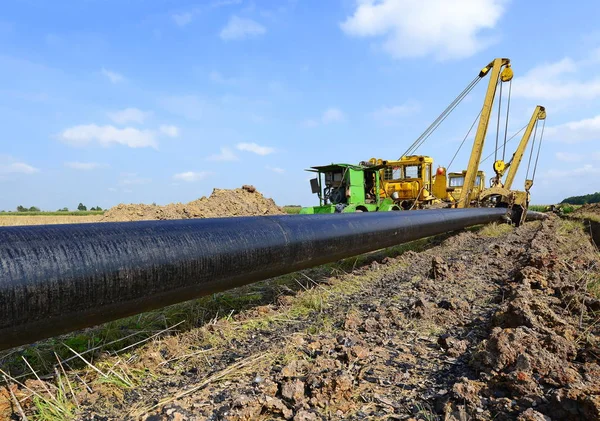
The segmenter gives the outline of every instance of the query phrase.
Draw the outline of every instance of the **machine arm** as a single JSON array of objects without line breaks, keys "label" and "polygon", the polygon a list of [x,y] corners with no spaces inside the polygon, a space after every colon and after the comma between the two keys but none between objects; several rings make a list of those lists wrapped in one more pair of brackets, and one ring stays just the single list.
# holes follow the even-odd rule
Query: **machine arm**
[{"label": "machine arm", "polygon": [[506,168],[508,168],[508,172],[504,186],[506,189],[510,190],[530,138],[534,128],[538,120],[544,120],[546,117],[545,107],[538,105],[535,109],[530,120],[517,149],[513,155],[510,162],[506,164]]},{"label": "machine arm", "polygon": [[465,177],[464,185],[458,202],[457,207],[462,208],[469,207],[470,202],[469,198],[474,186],[480,161],[486,134],[491,114],[496,92],[498,79],[502,82],[511,81],[513,74],[510,64],[510,60],[506,58],[496,58],[480,71],[479,77],[483,78],[490,72],[490,78],[474,142]]}]

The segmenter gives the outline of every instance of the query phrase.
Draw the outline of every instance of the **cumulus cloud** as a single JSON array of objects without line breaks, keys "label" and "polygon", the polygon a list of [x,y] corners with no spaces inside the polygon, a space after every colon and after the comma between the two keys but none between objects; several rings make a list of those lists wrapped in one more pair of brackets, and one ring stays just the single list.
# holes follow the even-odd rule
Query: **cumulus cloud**
[{"label": "cumulus cloud", "polygon": [[159,127],[159,131],[166,136],[173,138],[178,137],[180,132],[179,128],[173,125],[162,125]]},{"label": "cumulus cloud", "polygon": [[210,155],[207,159],[207,160],[214,161],[235,161],[239,160],[238,156],[233,152],[231,148],[227,147],[222,147],[219,154]]},{"label": "cumulus cloud", "polygon": [[281,168],[277,167],[275,167],[267,166],[266,169],[272,171],[276,173],[281,174],[285,173],[285,170]]},{"label": "cumulus cloud", "polygon": [[600,59],[600,49],[593,51],[586,57],[581,60],[573,60],[570,56],[554,62],[544,63],[533,68],[521,77],[515,77],[513,84],[513,94],[518,97],[547,101],[582,100],[592,100],[600,97],[600,77],[589,78],[589,69],[595,70]]},{"label": "cumulus cloud", "polygon": [[145,112],[137,108],[124,108],[126,109],[110,112],[108,113],[108,117],[114,122],[118,124],[134,123],[143,124],[148,117],[153,113],[149,112]]},{"label": "cumulus cloud", "polygon": [[108,165],[94,162],[65,162],[64,165],[69,168],[77,170],[91,170],[105,167]]},{"label": "cumulus cloud", "polygon": [[6,175],[9,174],[32,174],[36,173],[40,171],[39,169],[32,166],[23,162],[18,161],[13,158],[9,156],[0,156],[0,174]]},{"label": "cumulus cloud", "polygon": [[161,101],[162,105],[168,112],[179,115],[191,120],[198,120],[202,118],[210,107],[209,103],[203,99],[194,95],[183,95],[179,96],[173,96],[165,98]]},{"label": "cumulus cloud", "polygon": [[237,83],[238,83],[238,79],[231,77],[227,77],[217,71],[211,71],[209,75],[209,79],[213,82],[220,84],[227,85],[233,85]]},{"label": "cumulus cloud", "polygon": [[265,146],[261,146],[255,143],[238,143],[236,146],[237,149],[241,151],[245,151],[254,153],[263,156],[271,154],[275,152],[275,148]]},{"label": "cumulus cloud", "polygon": [[387,125],[396,123],[400,119],[414,114],[420,110],[419,104],[411,102],[406,103],[401,105],[391,106],[384,106],[376,110],[371,113],[372,118],[382,123]]},{"label": "cumulus cloud", "polygon": [[484,36],[482,31],[494,28],[505,11],[507,0],[419,0],[356,0],[357,5],[353,14],[340,24],[341,28],[347,35],[364,38],[371,37],[383,38],[381,48],[395,58],[416,57],[433,55],[440,59],[462,58],[470,56],[488,46],[493,40]]},{"label": "cumulus cloud", "polygon": [[320,124],[319,123],[317,120],[313,119],[307,119],[303,121],[303,126],[310,128],[316,127]]},{"label": "cumulus cloud", "polygon": [[575,177],[599,175],[600,173],[600,167],[593,165],[589,164],[585,164],[576,168],[558,169],[551,169],[546,172],[545,176],[549,178],[575,178]]},{"label": "cumulus cloud", "polygon": [[567,152],[556,152],[555,155],[556,159],[559,161],[565,162],[572,163],[580,162],[585,160],[585,155],[577,153]]},{"label": "cumulus cloud", "polygon": [[85,146],[93,143],[97,143],[105,147],[118,144],[134,148],[150,147],[155,148],[159,146],[154,132],[147,130],[140,130],[132,127],[118,128],[110,125],[100,126],[93,124],[87,125],[80,125],[69,128],[58,135],[64,142],[74,146]]},{"label": "cumulus cloud", "polygon": [[344,121],[346,117],[344,113],[339,108],[335,107],[330,107],[324,111],[319,119],[315,119],[313,118],[305,120],[303,123],[303,126],[311,128],[319,126],[321,124],[329,124]]},{"label": "cumulus cloud", "polygon": [[266,28],[257,22],[251,19],[243,18],[233,15],[229,20],[225,27],[223,27],[220,33],[220,38],[227,41],[232,40],[239,40],[252,37],[257,37],[262,35],[266,32]]},{"label": "cumulus cloud", "polygon": [[210,172],[202,171],[197,172],[193,171],[187,171],[189,172],[184,172],[173,175],[173,179],[188,182],[194,182],[202,180],[206,178],[212,174]]},{"label": "cumulus cloud", "polygon": [[171,16],[176,25],[183,27],[187,25],[192,22],[193,18],[193,13],[191,12],[184,12],[182,13],[176,14],[172,14]]},{"label": "cumulus cloud", "polygon": [[110,82],[114,84],[122,82],[125,80],[124,76],[116,72],[108,70],[109,69],[102,68],[101,70],[102,74],[110,80]]},{"label": "cumulus cloud", "polygon": [[566,123],[551,127],[547,127],[545,130],[546,134],[544,135],[549,139],[564,143],[571,144],[589,141],[596,141],[600,140],[600,115],[594,117]]},{"label": "cumulus cloud", "polygon": [[344,120],[345,120],[345,116],[343,112],[339,109],[334,107],[331,107],[326,110],[325,111],[322,116],[322,122],[325,124],[336,122],[340,122]]},{"label": "cumulus cloud", "polygon": [[119,184],[125,186],[139,185],[148,184],[152,181],[150,178],[140,176],[136,173],[125,173],[120,174]]}]

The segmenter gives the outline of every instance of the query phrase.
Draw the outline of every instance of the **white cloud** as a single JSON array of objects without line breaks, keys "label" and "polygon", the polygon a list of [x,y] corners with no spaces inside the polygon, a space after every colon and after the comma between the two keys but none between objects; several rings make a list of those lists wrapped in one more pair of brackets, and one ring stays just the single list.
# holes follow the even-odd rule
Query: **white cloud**
[{"label": "white cloud", "polygon": [[180,132],[179,128],[173,125],[162,125],[159,127],[159,131],[163,134],[169,137],[174,138],[179,136]]},{"label": "white cloud", "polygon": [[556,152],[555,155],[556,159],[563,162],[570,162],[568,163],[580,162],[584,160],[584,155],[576,153],[566,152]]},{"label": "white cloud", "polygon": [[193,13],[189,12],[183,12],[185,13],[176,14],[172,14],[171,16],[173,20],[178,26],[183,27],[189,24],[193,19]]},{"label": "white cloud", "polygon": [[320,124],[319,123],[317,120],[313,119],[307,119],[303,121],[303,126],[310,128],[316,127]]},{"label": "white cloud", "polygon": [[139,130],[135,128],[128,127],[120,129],[110,125],[100,126],[93,124],[87,125],[80,125],[69,128],[58,135],[64,142],[76,146],[84,146],[96,142],[105,147],[114,144],[119,144],[134,148],[150,147],[157,148],[158,144],[154,132],[147,130]]},{"label": "white cloud", "polygon": [[125,124],[130,122],[134,123],[143,124],[146,119],[153,113],[149,112],[145,112],[139,109],[135,108],[125,108],[125,109],[108,113],[108,117],[114,122],[118,124]]},{"label": "white cloud", "polygon": [[111,83],[115,84],[117,83],[122,82],[126,79],[121,74],[102,68],[101,71],[103,75],[109,79]]},{"label": "white cloud", "polygon": [[231,148],[226,147],[222,147],[219,154],[215,154],[208,157],[207,156],[207,160],[214,161],[235,161],[239,160],[239,159],[232,150]]},{"label": "white cloud", "polygon": [[584,176],[591,176],[600,174],[600,167],[593,165],[589,164],[585,164],[579,167],[564,170],[554,169],[548,170],[545,175],[546,177],[551,178],[572,178]]},{"label": "white cloud", "polygon": [[111,187],[107,189],[109,190],[108,191],[112,192],[116,192],[118,190],[115,188]]},{"label": "white cloud", "polygon": [[232,15],[225,27],[220,31],[220,38],[227,41],[230,40],[238,40],[251,37],[257,37],[264,34],[266,32],[266,28],[257,22],[253,20],[245,18],[242,18]]},{"label": "white cloud", "polygon": [[419,104],[411,102],[406,103],[401,105],[391,106],[384,106],[372,112],[371,115],[375,120],[379,121],[384,124],[392,124],[396,123],[400,119],[414,114],[420,110]]},{"label": "white cloud", "polygon": [[210,80],[213,82],[220,84],[229,85],[233,85],[239,82],[236,78],[232,78],[226,77],[219,72],[217,71],[211,71],[209,75]]},{"label": "white cloud", "polygon": [[40,171],[39,169],[25,163],[16,161],[11,157],[0,157],[0,174],[32,174],[36,173]]},{"label": "white cloud", "polygon": [[175,180],[179,180],[187,182],[194,182],[202,180],[206,178],[212,174],[209,172],[204,171],[196,172],[192,171],[188,171],[188,172],[179,173],[174,175],[173,177]]},{"label": "white cloud", "polygon": [[596,77],[586,80],[582,80],[590,73],[586,69],[595,70],[599,61],[599,50],[594,50],[584,59],[577,61],[567,57],[555,62],[542,64],[531,69],[524,76],[516,77],[513,82],[513,94],[517,97],[528,98],[543,101],[588,100],[600,98],[600,78]]},{"label": "white cloud", "polygon": [[134,185],[138,185],[147,184],[151,182],[151,180],[152,179],[139,176],[137,173],[121,173],[120,176],[119,184],[129,186]]},{"label": "white cloud", "polygon": [[318,120],[313,118],[304,120],[302,124],[304,127],[313,128],[318,126],[321,124],[328,124],[332,123],[341,122],[346,119],[345,114],[338,108],[334,107],[330,107],[324,111],[321,116]]},{"label": "white cloud", "polygon": [[551,127],[545,129],[545,135],[548,139],[557,141],[563,143],[571,144],[589,141],[596,141],[600,140],[600,115],[591,118],[569,122],[559,125]]},{"label": "white cloud", "polygon": [[347,18],[340,26],[346,34],[358,37],[383,37],[382,49],[396,58],[419,57],[432,54],[440,59],[448,59],[468,57],[488,46],[492,40],[483,36],[481,32],[495,27],[505,10],[506,0],[419,0],[356,0],[357,7],[353,15]]},{"label": "white cloud", "polygon": [[173,96],[165,98],[161,101],[162,104],[166,110],[174,114],[179,115],[191,120],[198,120],[202,118],[210,107],[210,105],[203,99],[193,95],[184,95],[182,96]]},{"label": "white cloud", "polygon": [[91,170],[105,167],[108,165],[94,162],[65,162],[64,164],[66,167],[78,170]]},{"label": "white cloud", "polygon": [[216,0],[211,3],[211,7],[216,8],[221,7],[234,5],[241,4],[243,0]]},{"label": "white cloud", "polygon": [[237,150],[251,152],[263,156],[268,155],[275,152],[275,148],[265,146],[261,146],[255,143],[238,143],[236,146]]},{"label": "white cloud", "polygon": [[276,173],[281,174],[285,173],[285,170],[281,168],[277,167],[266,166],[266,169],[272,171]]},{"label": "white cloud", "polygon": [[324,112],[321,119],[323,123],[323,124],[327,124],[335,122],[340,122],[344,120],[345,120],[345,116],[343,112],[339,109],[334,107],[330,107]]}]

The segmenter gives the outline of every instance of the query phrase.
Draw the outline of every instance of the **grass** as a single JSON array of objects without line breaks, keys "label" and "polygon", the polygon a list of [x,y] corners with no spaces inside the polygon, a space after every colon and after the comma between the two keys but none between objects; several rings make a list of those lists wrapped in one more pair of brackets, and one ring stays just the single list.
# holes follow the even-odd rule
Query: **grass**
[{"label": "grass", "polygon": [[79,216],[65,215],[35,215],[33,216],[25,213],[19,214],[16,213],[12,214],[7,213],[0,216],[0,226],[14,226],[35,225],[58,224],[87,223],[98,222],[102,219],[102,215],[83,215]]},{"label": "grass", "polygon": [[592,279],[588,281],[587,287],[590,294],[600,299],[600,276],[597,272],[592,274]]},{"label": "grass", "polygon": [[528,210],[532,211],[541,212],[547,212],[549,209],[549,205],[530,205],[528,208]]},{"label": "grass", "polygon": [[600,222],[600,215],[599,215],[595,213],[586,212],[582,212],[575,215],[572,215],[573,218],[575,218],[583,220],[588,220],[596,222]]},{"label": "grass", "polygon": [[[436,244],[447,236],[439,236],[420,240],[261,282],[112,322],[97,327],[42,341],[32,346],[0,353],[0,369],[23,382],[32,376],[33,369],[42,378],[52,378],[54,396],[33,400],[36,410],[36,419],[74,419],[79,407],[75,395],[90,388],[101,394],[109,406],[121,401],[126,390],[165,375],[162,368],[184,367],[190,364],[199,367],[210,364],[209,358],[231,342],[283,323],[301,323],[309,317],[316,317],[318,322],[306,327],[313,334],[337,328],[324,311],[342,297],[357,293],[375,279],[381,277],[381,271],[353,271],[385,257],[395,257],[409,250],[420,252]],[[393,270],[391,265],[382,267],[382,270]],[[26,358],[31,367],[24,363],[22,357]],[[58,375],[63,366],[65,375]]]},{"label": "grass", "polygon": [[54,212],[40,211],[33,211],[31,212],[0,212],[0,217],[3,216],[80,216],[103,215],[105,211],[58,211]]},{"label": "grass", "polygon": [[297,206],[285,206],[281,209],[288,214],[299,214],[302,208],[303,207]]},{"label": "grass", "polygon": [[485,226],[479,230],[480,236],[486,237],[495,238],[513,231],[514,227],[506,223],[492,223]]},{"label": "grass", "polygon": [[[560,205],[555,205],[556,208],[561,210],[563,214],[568,214],[573,212],[581,207],[581,205],[559,204]],[[550,206],[552,205],[530,205],[527,209],[531,211],[542,212],[549,212],[550,210]]]}]

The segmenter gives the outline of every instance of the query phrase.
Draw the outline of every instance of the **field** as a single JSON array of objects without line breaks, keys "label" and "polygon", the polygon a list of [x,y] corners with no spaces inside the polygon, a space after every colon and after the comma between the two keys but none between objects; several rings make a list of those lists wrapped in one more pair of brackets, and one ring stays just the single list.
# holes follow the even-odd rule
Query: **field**
[{"label": "field", "polygon": [[[48,420],[79,419],[259,420],[382,419],[539,419],[544,413],[556,419],[598,419],[600,413],[598,363],[600,336],[600,259],[581,223],[550,216],[549,220],[528,223],[517,229],[505,224],[495,224],[434,237],[291,274],[62,336],[0,354],[0,373],[6,376],[7,389],[0,389],[0,417],[22,412],[30,419]],[[30,216],[44,221],[67,216]],[[100,216],[73,216],[75,222]]]},{"label": "field", "polygon": [[93,213],[80,215],[76,214],[63,215],[62,213],[54,213],[50,214],[42,213],[38,215],[32,215],[24,213],[19,214],[15,213],[7,213],[3,214],[0,214],[0,226],[34,225],[57,224],[85,223],[90,222],[99,222],[102,218],[102,213],[96,214]]}]

